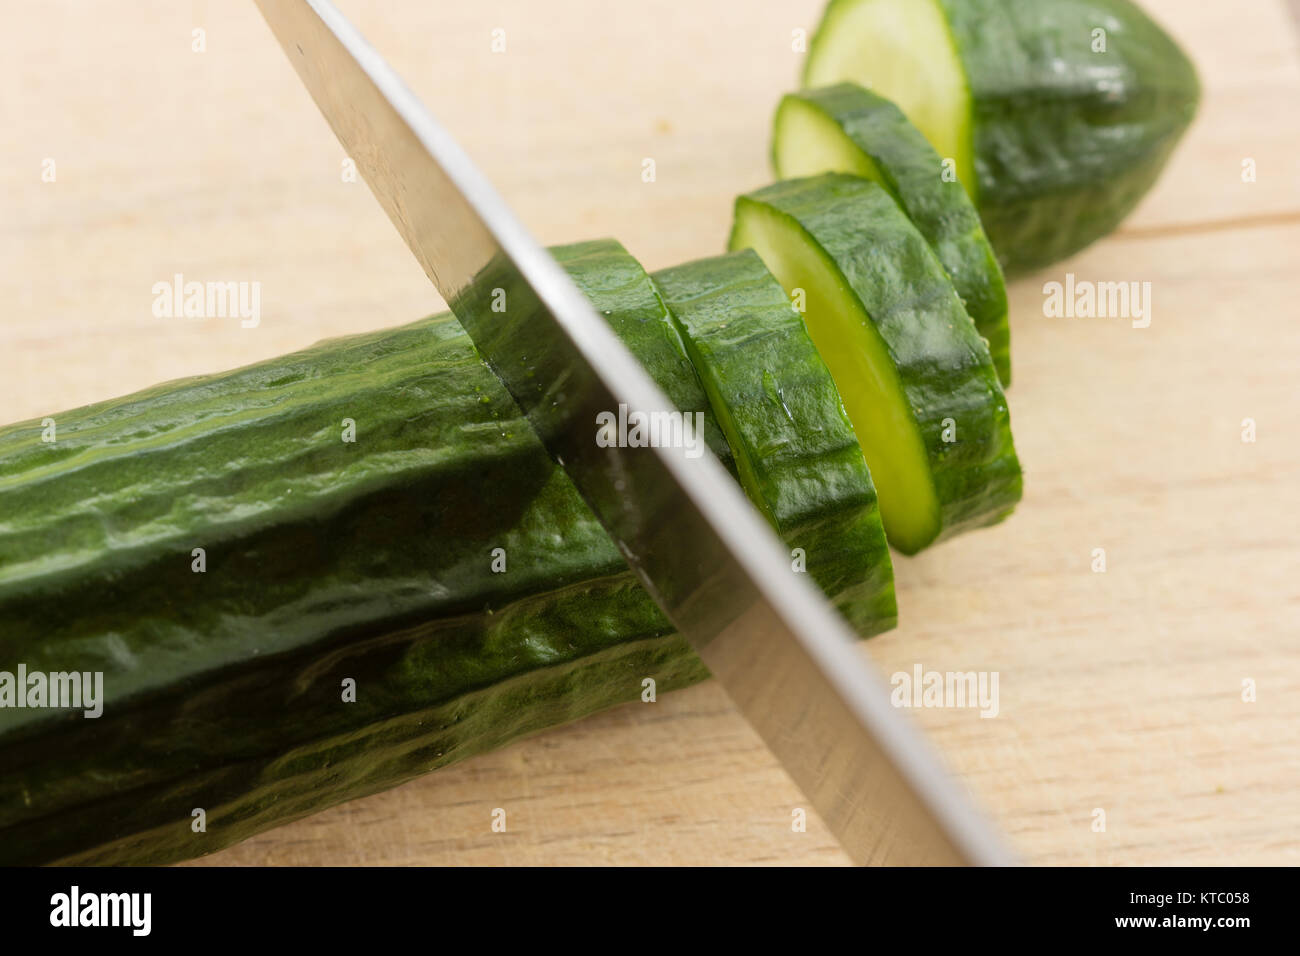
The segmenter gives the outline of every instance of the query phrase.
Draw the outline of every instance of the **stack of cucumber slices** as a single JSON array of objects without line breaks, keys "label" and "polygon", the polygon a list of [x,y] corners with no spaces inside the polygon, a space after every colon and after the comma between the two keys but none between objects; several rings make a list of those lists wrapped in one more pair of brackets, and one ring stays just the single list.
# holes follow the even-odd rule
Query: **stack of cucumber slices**
[{"label": "stack of cucumber slices", "polygon": [[[58,442],[46,442],[44,421],[0,427],[0,795],[0,863],[166,863],[212,851],[270,827],[604,708],[689,684],[707,676],[454,319],[444,314],[403,328],[341,339],[233,372],[176,382],[56,416]],[[891,550],[911,555],[951,535],[1003,520],[1023,488],[1003,388],[1012,378],[1004,271],[1049,263],[1107,232],[1150,184],[1196,107],[1196,76],[1177,47],[1127,0],[832,0],[809,53],[805,90],[785,97],[777,108],[772,158],[780,181],[737,199],[728,253],[650,273],[610,239],[557,248],[553,254],[681,413],[703,419],[702,437],[789,548],[792,574],[807,573],[864,638],[897,622]],[[27,673],[102,673],[106,699],[98,720],[14,701],[17,664]],[[192,827],[194,808],[204,808],[206,830]],[[1094,28],[1112,45],[1094,53]]]},{"label": "stack of cucumber slices", "polygon": [[[1115,228],[1155,181],[1196,112],[1200,94],[1196,71],[1185,53],[1131,0],[831,0],[809,48],[803,80],[810,89],[850,81],[894,101],[951,167],[977,206],[984,228],[1009,276],[1044,267],[1075,253]],[[797,146],[788,146],[803,164],[815,160]],[[827,168],[843,168],[832,151]]]}]

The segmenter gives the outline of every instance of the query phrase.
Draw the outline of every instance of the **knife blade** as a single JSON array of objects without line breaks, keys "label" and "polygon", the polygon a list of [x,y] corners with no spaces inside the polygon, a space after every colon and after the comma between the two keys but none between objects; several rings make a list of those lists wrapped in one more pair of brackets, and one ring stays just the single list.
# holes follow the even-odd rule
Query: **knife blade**
[{"label": "knife blade", "polygon": [[650,594],[685,636],[851,857],[860,863],[1004,865],[1013,862],[1001,840],[949,777],[924,739],[891,705],[886,683],[860,656],[850,631],[817,590],[792,570],[776,537],[711,453],[689,458],[683,444],[640,447],[597,439],[597,414],[622,409],[650,414],[676,411],[551,256],[535,242],[455,141],[329,0],[257,0],[262,14],[321,112],[406,243],[557,461],[562,465]]}]

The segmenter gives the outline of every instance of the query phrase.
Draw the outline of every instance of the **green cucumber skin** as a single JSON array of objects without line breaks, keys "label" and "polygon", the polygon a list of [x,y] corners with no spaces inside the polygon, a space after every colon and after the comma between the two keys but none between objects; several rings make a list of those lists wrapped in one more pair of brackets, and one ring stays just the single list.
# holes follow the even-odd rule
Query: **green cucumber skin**
[{"label": "green cucumber skin", "polygon": [[[935,0],[943,11],[965,75],[971,121],[970,170],[959,171],[973,199],[1007,278],[1023,275],[1069,257],[1115,229],[1153,185],[1196,113],[1201,89],[1193,63],[1165,31],[1130,0]],[[834,9],[857,0],[831,0],[809,48],[808,73]],[[1107,30],[1107,53],[1091,52],[1095,28]]]},{"label": "green cucumber skin", "polygon": [[[1195,67],[1176,43],[1130,0],[941,0],[962,60],[971,92],[977,203],[986,230],[1009,275],[1023,274],[1064,259],[1112,231],[1152,186],[1195,114],[1200,97]],[[1092,53],[1092,30],[1107,30],[1107,53]]]},{"label": "green cucumber skin", "polygon": [[897,626],[892,566],[871,476],[833,380],[783,289],[751,249],[660,271],[652,276],[681,331],[687,350],[720,411],[734,424],[726,429],[748,492],[788,546],[805,550],[807,571],[862,637]]},{"label": "green cucumber skin", "polygon": [[689,413],[702,412],[704,416],[704,438],[707,445],[734,477],[736,471],[733,457],[676,327],[655,285],[638,261],[615,239],[599,239],[548,249],[582,292],[592,301],[620,339],[640,360],[675,409]]},{"label": "green cucumber skin", "polygon": [[[702,679],[707,672],[640,585],[564,473],[553,464],[512,401],[450,315],[403,328],[341,340],[230,373],[174,383],[56,417],[58,443],[44,444],[38,422],[0,428],[0,670],[103,670],[106,704],[98,720],[56,710],[0,708],[0,863],[167,863],[206,853],[325,806],[398,784],[420,773],[639,695],[646,675],[664,691]],[[508,573],[489,573],[494,547],[506,548]],[[339,441],[343,417],[356,419],[357,442]],[[207,572],[191,572],[193,547],[207,549]],[[195,806],[207,810],[207,833],[190,830]],[[357,680],[357,702],[340,700],[345,676]]]},{"label": "green cucumber skin", "polygon": [[[414,670],[441,656],[441,632],[397,636],[379,658],[368,644],[354,657],[339,657],[328,670],[306,664],[298,675],[301,680],[334,682],[330,691],[335,702],[340,675],[352,676],[362,685],[386,690],[374,705],[346,722],[319,726],[311,739],[281,741],[273,754],[240,755],[224,763],[186,766],[185,772],[150,786],[114,791],[94,801],[5,831],[5,865],[165,865],[204,855],[337,804],[389,789],[433,770],[503,746],[518,739],[639,698],[643,678],[654,675],[659,693],[687,687],[710,676],[685,639],[676,634],[614,643],[590,653],[563,651],[553,662],[523,670],[489,686],[469,688],[455,699],[430,703]],[[185,718],[183,704],[138,713],[135,733],[149,736],[170,720]],[[269,733],[290,726],[269,708],[261,719],[227,723],[232,734]],[[567,623],[576,631],[590,630],[586,595]],[[308,708],[295,701],[304,720],[334,713],[332,700]],[[192,808],[207,810],[207,833],[191,832]],[[246,694],[258,694],[266,688],[261,681],[239,689]],[[623,606],[608,599],[607,607],[624,622]],[[287,672],[267,675],[288,682],[294,677]],[[628,592],[640,591],[639,583],[628,581]]]},{"label": "green cucumber skin", "polygon": [[1004,277],[975,208],[958,180],[945,181],[941,175],[942,159],[921,133],[892,102],[851,82],[789,95],[814,107],[831,119],[874,163],[888,189],[934,249],[981,335],[987,342],[1003,386],[1011,384],[1009,309]]},{"label": "green cucumber skin", "polygon": [[[834,173],[780,182],[738,198],[736,220],[739,224],[745,203],[763,204],[796,223],[832,261],[867,312],[891,355],[922,438],[941,510],[935,537],[921,547],[968,530],[995,524],[1010,514],[1022,495],[1022,474],[1012,439],[1009,410],[988,351],[932,249],[887,191],[877,183],[850,175]],[[954,421],[957,441],[944,442],[944,419]]]},{"label": "green cucumber skin", "polygon": [[[703,680],[708,670],[653,603],[563,471],[553,464],[520,412],[453,317],[444,314],[403,328],[342,339],[229,373],[165,384],[131,396],[56,415],[58,443],[44,444],[38,421],[0,428],[0,670],[104,671],[105,712],[93,721],[69,711],[0,708],[0,864],[164,864],[206,854],[270,828],[613,705],[639,699],[647,675],[662,693]],[[607,262],[586,292],[619,329],[623,310],[667,317],[652,283],[625,262]],[[692,384],[647,358],[652,375],[670,392]],[[490,573],[493,547],[507,551],[507,574]],[[191,571],[193,547],[207,549],[207,572]],[[343,418],[356,420],[356,443],[340,441]],[[206,810],[206,833],[191,830],[195,807]],[[343,680],[356,681],[356,702],[342,702]]]},{"label": "green cucumber skin", "polygon": [[[4,862],[170,862],[230,844],[297,814],[367,793],[561,721],[639,697],[645,675],[667,692],[708,674],[639,584],[563,472],[555,467],[455,321],[445,316],[406,329],[340,341],[227,375],[157,387],[146,393],[58,416],[58,444],[42,444],[38,425],[11,426],[0,439],[0,660],[39,670],[103,670],[111,704],[97,721],[41,710],[0,710],[0,737],[10,771],[0,783],[0,833],[8,833]],[[656,291],[636,262],[606,246],[570,255],[574,275],[634,348],[650,350],[657,340],[629,334],[657,323],[667,349],[643,357],[670,391],[700,390],[681,345]],[[208,834],[192,835],[188,821],[194,805],[208,810]],[[508,574],[488,572],[495,546],[506,550]],[[358,681],[358,702],[341,703],[343,677]],[[207,549],[207,572],[191,571],[193,546]],[[341,442],[341,421],[356,420],[357,443]],[[331,773],[314,772],[315,753],[326,754]],[[373,754],[353,742],[373,737]]]}]

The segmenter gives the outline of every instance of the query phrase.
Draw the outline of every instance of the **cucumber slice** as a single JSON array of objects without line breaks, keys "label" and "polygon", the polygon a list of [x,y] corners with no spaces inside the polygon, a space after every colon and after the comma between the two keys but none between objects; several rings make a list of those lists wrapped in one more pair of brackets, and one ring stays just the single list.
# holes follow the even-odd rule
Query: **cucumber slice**
[{"label": "cucumber slice", "polygon": [[866,636],[894,627],[897,619],[892,567],[871,475],[833,379],[782,288],[752,249],[663,270],[652,277],[664,297],[735,457],[742,486],[789,547],[802,549],[806,570],[860,635]]},{"label": "cucumber slice", "polygon": [[656,287],[638,261],[616,240],[608,238],[555,247],[549,250],[583,293],[596,307],[618,337],[641,362],[651,377],[677,410],[690,414],[700,412],[704,414],[703,436],[706,443],[732,475],[736,476],[735,460],[675,325]]},{"label": "cucumber slice", "polygon": [[981,335],[985,338],[1003,386],[1010,384],[1010,338],[1005,281],[979,217],[961,185],[954,179],[944,179],[940,156],[894,103],[854,84],[846,83],[783,97],[776,115],[772,158],[779,178],[798,178],[829,171],[849,172],[877,181],[891,193],[935,251]]},{"label": "cucumber slice", "polygon": [[1009,276],[1045,266],[1076,252],[1115,228],[1151,186],[1195,114],[1200,90],[1194,67],[1170,37],[1130,0],[832,0],[809,49],[805,85],[822,86],[849,79],[894,100],[942,155],[956,159],[958,175],[975,200],[987,232]]},{"label": "cucumber slice", "polygon": [[[58,414],[58,442],[45,443],[40,419],[0,427],[0,672],[103,672],[103,715],[91,721],[59,708],[0,706],[0,864],[160,865],[207,853],[320,809],[403,783],[420,774],[640,696],[647,675],[663,693],[709,676],[688,642],[675,631],[453,316],[445,314],[412,325],[334,340],[235,371],[162,384],[141,393]],[[626,253],[608,244],[560,254],[589,285],[593,306],[617,329],[640,330],[640,358],[666,391],[702,389],[691,368],[676,365],[681,343],[651,283]],[[845,482],[846,514],[861,503],[861,489]],[[206,808],[208,832],[193,833],[191,810]],[[340,701],[344,680],[355,681],[356,702]],[[196,573],[194,548],[204,548],[205,571]],[[827,485],[825,514],[840,515]],[[340,440],[350,419],[356,441]]]},{"label": "cucumber slice", "polygon": [[892,197],[877,183],[843,173],[778,183],[737,199],[731,249],[754,248],[788,292],[803,290],[806,327],[833,375],[877,485],[884,524],[890,543],[908,555],[959,531],[995,523],[1010,513],[1021,494],[1021,475],[1010,432],[1009,412],[988,351],[933,251]]},{"label": "cucumber slice", "polygon": [[940,0],[831,0],[810,46],[803,79],[806,87],[820,87],[848,80],[877,91],[895,102],[927,136],[942,157],[954,159],[958,177],[969,191],[976,185],[971,144],[971,98],[965,73]]}]

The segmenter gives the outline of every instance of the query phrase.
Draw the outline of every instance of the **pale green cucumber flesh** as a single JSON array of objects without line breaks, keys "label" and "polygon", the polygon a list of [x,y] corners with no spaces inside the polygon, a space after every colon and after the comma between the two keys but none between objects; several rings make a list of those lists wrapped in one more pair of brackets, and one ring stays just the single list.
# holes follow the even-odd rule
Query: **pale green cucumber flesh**
[{"label": "pale green cucumber flesh", "polygon": [[1012,511],[1021,494],[1021,474],[1010,435],[1009,412],[988,352],[933,251],[887,192],[876,183],[844,174],[827,175],[775,184],[738,200],[731,248],[754,248],[788,292],[805,296],[805,324],[834,378],[872,471],[890,544],[911,554],[942,537],[999,521]]},{"label": "pale green cucumber flesh", "polygon": [[1002,272],[973,203],[934,149],[894,103],[850,82],[784,96],[774,122],[773,159],[780,178],[800,178],[834,170],[870,178],[885,187],[902,207],[938,256],[981,335],[985,338],[1004,387],[1010,382],[1011,372],[1007,292]]},{"label": "pale green cucumber flesh", "polygon": [[891,563],[871,476],[833,379],[783,289],[752,250],[748,250],[663,270],[652,276],[682,332],[682,337],[737,460],[742,484],[791,550],[791,568],[808,572],[860,635],[876,633],[894,626],[897,616]]},{"label": "pale green cucumber flesh", "polygon": [[805,87],[819,87],[850,80],[894,101],[928,137],[939,155],[954,162],[958,177],[973,197],[976,189],[972,152],[970,88],[940,0],[831,0],[810,46],[803,79]]},{"label": "pale green cucumber flesh", "polygon": [[1131,0],[832,0],[810,47],[804,84],[817,87],[849,79],[895,101],[942,155],[957,159],[959,177],[976,202],[986,231],[1008,276],[1022,274],[1068,257],[1114,229],[1153,184],[1195,114],[1200,92],[1195,69],[1178,45]]}]

